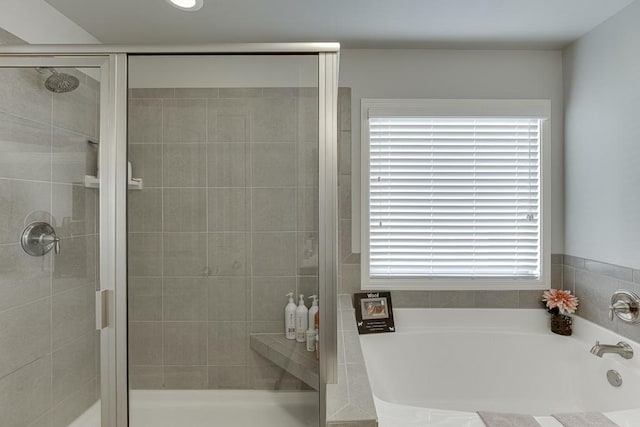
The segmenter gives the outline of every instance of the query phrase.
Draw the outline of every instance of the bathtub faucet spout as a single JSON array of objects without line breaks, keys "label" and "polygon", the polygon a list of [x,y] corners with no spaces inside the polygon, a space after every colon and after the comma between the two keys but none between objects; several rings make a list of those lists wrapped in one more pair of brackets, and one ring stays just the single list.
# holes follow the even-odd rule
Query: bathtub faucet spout
[{"label": "bathtub faucet spout", "polygon": [[612,353],[617,354],[626,359],[631,359],[633,356],[633,350],[631,346],[625,342],[622,341],[615,345],[600,344],[598,340],[592,348],[590,352],[596,356],[601,357],[606,353]]}]

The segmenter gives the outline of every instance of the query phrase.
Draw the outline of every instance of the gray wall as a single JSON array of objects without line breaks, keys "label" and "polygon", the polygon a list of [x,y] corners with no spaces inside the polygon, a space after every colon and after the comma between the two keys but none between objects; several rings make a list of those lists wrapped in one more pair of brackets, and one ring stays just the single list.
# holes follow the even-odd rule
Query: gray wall
[{"label": "gray wall", "polygon": [[[307,295],[317,294],[317,214],[318,174],[317,88],[182,89],[131,89],[129,109],[129,157],[133,165],[134,176],[144,178],[144,190],[129,192],[129,265],[130,387],[135,388],[223,388],[300,389],[303,384],[249,349],[249,334],[255,332],[283,333],[285,294],[290,291]],[[306,240],[311,242],[310,252],[305,253]]]},{"label": "gray wall", "polygon": [[636,1],[616,15],[565,49],[563,55],[565,102],[565,178],[566,212],[564,285],[573,290],[581,301],[578,313],[584,317],[640,342],[640,327],[627,325],[616,319],[612,322],[608,320],[607,313],[611,295],[617,289],[629,289],[640,293],[640,271],[640,252],[640,172],[638,168],[640,157],[640,127],[637,120],[640,106],[640,3]]},{"label": "gray wall", "polygon": [[564,50],[564,82],[566,105],[565,173],[566,177],[566,219],[565,245],[567,254],[640,269],[640,175],[638,168],[640,157],[640,127],[637,122],[640,104],[640,2],[635,2],[618,14]]},{"label": "gray wall", "polygon": [[[95,151],[86,141],[98,135],[98,84],[75,70],[63,70],[78,76],[83,84],[71,94],[52,94],[44,89],[45,76],[32,69],[0,69],[0,419],[3,427],[35,425],[53,427],[66,426],[98,399],[98,342],[95,330],[95,291],[97,284],[97,190],[85,189],[82,184],[85,173],[95,173],[96,160]],[[52,224],[61,238],[61,253],[36,258],[25,254],[18,243],[23,227],[36,220],[46,220]]]}]

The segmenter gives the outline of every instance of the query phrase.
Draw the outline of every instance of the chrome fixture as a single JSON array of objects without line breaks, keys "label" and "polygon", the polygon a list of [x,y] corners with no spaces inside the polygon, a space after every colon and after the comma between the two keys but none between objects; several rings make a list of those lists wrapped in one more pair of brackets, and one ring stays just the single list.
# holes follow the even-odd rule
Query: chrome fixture
[{"label": "chrome fixture", "polygon": [[603,344],[602,346],[597,340],[596,343],[592,348],[590,352],[596,356],[601,357],[606,353],[610,353],[617,354],[626,359],[631,359],[633,356],[633,350],[631,346],[625,342],[622,341],[615,345],[609,345]]},{"label": "chrome fixture", "polygon": [[627,323],[640,323],[640,296],[633,292],[628,290],[617,290],[612,296],[609,311],[609,319],[614,320],[614,314],[621,320]]},{"label": "chrome fixture", "polygon": [[51,74],[45,81],[45,87],[50,91],[56,93],[65,93],[70,92],[78,88],[80,82],[76,77],[69,74],[57,72],[54,68],[48,67],[41,67],[37,68],[37,72],[43,73],[48,70]]},{"label": "chrome fixture", "polygon": [[611,385],[615,387],[620,387],[622,384],[622,377],[617,371],[613,370],[609,370],[606,375],[607,379],[610,384]]},{"label": "chrome fixture", "polygon": [[48,253],[51,249],[55,249],[55,253],[60,253],[60,239],[56,234],[54,229],[50,224],[43,222],[35,222],[28,225],[24,230],[21,237],[21,246],[26,253],[32,256],[42,256]]}]

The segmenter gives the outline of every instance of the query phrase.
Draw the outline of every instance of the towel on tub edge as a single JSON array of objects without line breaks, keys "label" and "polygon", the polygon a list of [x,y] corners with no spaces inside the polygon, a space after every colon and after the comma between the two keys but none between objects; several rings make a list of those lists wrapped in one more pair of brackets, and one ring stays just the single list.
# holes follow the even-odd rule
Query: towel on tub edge
[{"label": "towel on tub edge", "polygon": [[502,413],[478,411],[478,414],[487,427],[540,427],[540,425],[532,416],[528,415],[518,414]]},{"label": "towel on tub edge", "polygon": [[552,416],[560,422],[564,427],[620,427],[600,412],[584,412],[582,413],[569,413],[553,414]]}]

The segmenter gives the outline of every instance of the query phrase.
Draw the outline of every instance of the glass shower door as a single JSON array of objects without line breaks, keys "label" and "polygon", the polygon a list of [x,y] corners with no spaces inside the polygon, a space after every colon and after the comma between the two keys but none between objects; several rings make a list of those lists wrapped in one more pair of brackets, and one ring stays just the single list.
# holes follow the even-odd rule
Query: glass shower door
[{"label": "glass shower door", "polygon": [[133,177],[140,184],[128,193],[128,276],[130,424],[135,427],[188,425],[261,426],[317,426],[319,418],[319,373],[315,350],[307,351],[306,342],[285,339],[285,307],[289,291],[309,309],[312,295],[318,295],[318,55],[221,55],[217,56],[133,56],[129,58],[128,153]]},{"label": "glass shower door", "polygon": [[100,333],[96,329],[96,291],[100,289],[99,181],[97,177],[100,137],[100,66],[106,59],[78,59],[75,63],[96,68],[76,68],[69,60],[22,58],[20,66],[11,66],[12,58],[0,58],[0,210],[0,424],[5,427],[49,426],[54,427],[101,425],[100,388]]}]

